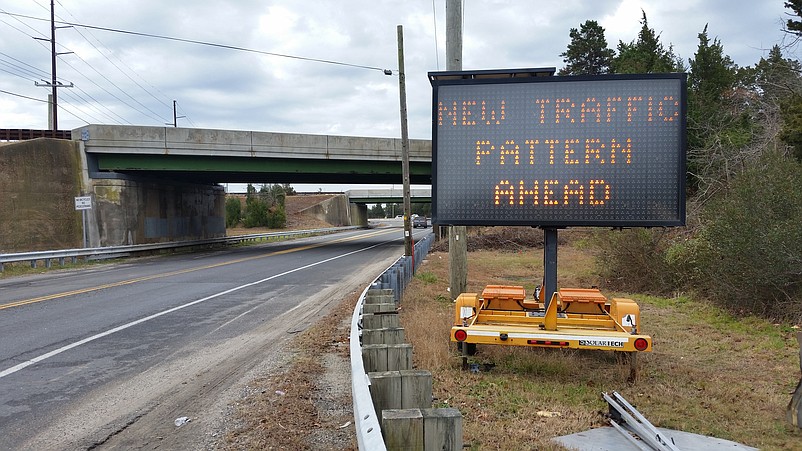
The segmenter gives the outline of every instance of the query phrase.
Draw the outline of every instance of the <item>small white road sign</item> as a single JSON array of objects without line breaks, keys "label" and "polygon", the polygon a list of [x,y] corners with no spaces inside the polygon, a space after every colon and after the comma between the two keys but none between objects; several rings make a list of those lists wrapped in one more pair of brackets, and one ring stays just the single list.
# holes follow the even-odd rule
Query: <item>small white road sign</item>
[{"label": "small white road sign", "polygon": [[92,208],[91,196],[80,196],[75,198],[75,210],[87,210]]}]

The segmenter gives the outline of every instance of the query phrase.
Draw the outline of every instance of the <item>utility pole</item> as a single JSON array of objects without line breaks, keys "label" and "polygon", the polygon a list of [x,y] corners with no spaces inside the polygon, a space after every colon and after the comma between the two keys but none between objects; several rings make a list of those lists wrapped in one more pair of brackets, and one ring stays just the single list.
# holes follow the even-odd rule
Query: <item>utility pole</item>
[{"label": "utility pole", "polygon": [[[52,88],[50,103],[51,109],[49,117],[53,119],[50,125],[50,129],[54,131],[58,129],[57,100],[57,88],[62,87],[73,87],[73,84],[65,85],[57,81],[56,62],[57,55],[62,54],[71,53],[73,52],[57,53],[56,50],[56,31],[54,9],[54,0],[51,0],[51,37],[50,41],[51,45],[51,79],[50,84],[46,82],[42,84],[35,82],[35,86],[48,87]],[[33,38],[35,39],[46,40],[39,38]]]},{"label": "utility pole", "polygon": [[[467,226],[449,226],[449,256],[450,278],[450,292],[452,301],[467,289]],[[462,70],[462,13],[461,0],[446,0],[446,67],[448,71],[457,71]]]},{"label": "utility pole", "polygon": [[398,54],[399,79],[400,99],[401,134],[402,148],[402,166],[403,188],[404,210],[404,232],[405,256],[412,257],[413,267],[414,272],[414,253],[412,241],[411,214],[410,185],[408,123],[405,83],[404,53],[403,44],[403,29],[402,25],[397,25]]},{"label": "utility pole", "polygon": [[[175,129],[177,126],[177,118],[183,118],[187,116],[177,116],[177,101],[173,99],[173,119],[174,119],[172,124]],[[168,123],[164,125],[171,125]]]}]

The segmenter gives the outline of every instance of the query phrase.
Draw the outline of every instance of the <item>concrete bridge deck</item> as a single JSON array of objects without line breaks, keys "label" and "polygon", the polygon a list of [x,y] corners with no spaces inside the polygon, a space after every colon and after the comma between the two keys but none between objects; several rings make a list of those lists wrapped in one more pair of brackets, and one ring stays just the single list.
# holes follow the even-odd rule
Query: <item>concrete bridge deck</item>
[{"label": "concrete bridge deck", "polygon": [[[159,127],[89,125],[72,131],[73,138],[81,141],[85,152],[94,163],[93,177],[105,177],[114,173],[148,175],[198,182],[222,183],[230,182],[281,183],[401,183],[401,140],[397,138],[380,138],[245,131]],[[410,140],[410,175],[412,184],[431,184],[431,140]]]},{"label": "concrete bridge deck", "polygon": [[[403,202],[403,189],[376,189],[364,190],[354,189],[346,191],[345,194],[351,203],[363,204],[386,203],[399,203]],[[424,188],[410,190],[411,203],[431,203],[431,189]]]}]

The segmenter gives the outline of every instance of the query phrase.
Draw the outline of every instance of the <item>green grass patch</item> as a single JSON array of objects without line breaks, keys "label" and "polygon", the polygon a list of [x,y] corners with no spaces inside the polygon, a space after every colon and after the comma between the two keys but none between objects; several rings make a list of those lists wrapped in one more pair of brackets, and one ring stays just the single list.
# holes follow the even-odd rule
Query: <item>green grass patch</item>
[{"label": "green grass patch", "polygon": [[416,279],[419,280],[424,283],[428,284],[432,284],[437,283],[438,279],[436,275],[430,272],[427,272],[419,271],[415,276]]}]

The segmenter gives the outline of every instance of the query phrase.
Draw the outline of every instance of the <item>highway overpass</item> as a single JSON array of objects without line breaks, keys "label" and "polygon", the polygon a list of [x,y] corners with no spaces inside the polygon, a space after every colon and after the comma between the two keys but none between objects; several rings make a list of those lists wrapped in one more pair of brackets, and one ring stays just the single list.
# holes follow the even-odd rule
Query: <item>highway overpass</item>
[{"label": "highway overpass", "polygon": [[[399,203],[403,202],[403,189],[399,188],[392,189],[348,190],[345,193],[351,203],[362,204],[372,204]],[[431,203],[431,189],[410,189],[410,197],[412,203]]]},{"label": "highway overpass", "polygon": [[[105,178],[129,175],[164,178],[199,183],[330,183],[353,184],[401,184],[401,140],[397,138],[381,138],[184,128],[98,125],[89,125],[72,131],[73,140],[79,140],[88,159],[91,178]],[[410,140],[410,180],[412,184],[431,184],[431,140]]]},{"label": "highway overpass", "polygon": [[[81,247],[85,230],[88,247],[95,247],[212,238],[225,235],[225,193],[220,183],[287,183],[402,184],[400,139],[158,127],[89,125],[71,131],[72,140],[44,138],[8,143],[0,147],[0,167],[9,169],[0,172],[0,190],[8,201],[0,203],[0,253]],[[400,202],[400,194],[389,193],[360,196],[350,200],[344,196],[321,207],[336,218],[334,225],[367,225],[367,203]],[[431,142],[424,140],[410,140],[411,184],[431,184]],[[76,212],[75,198],[91,199],[91,209]],[[430,201],[431,193],[413,197],[417,203]]]}]

